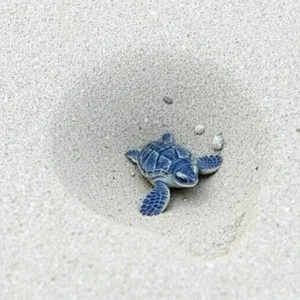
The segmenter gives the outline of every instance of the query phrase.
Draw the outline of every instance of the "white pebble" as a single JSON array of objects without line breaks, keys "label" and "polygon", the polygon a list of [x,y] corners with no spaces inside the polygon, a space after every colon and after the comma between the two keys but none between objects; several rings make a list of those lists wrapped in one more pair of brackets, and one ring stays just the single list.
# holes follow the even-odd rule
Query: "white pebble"
[{"label": "white pebble", "polygon": [[205,127],[203,125],[199,124],[195,126],[194,130],[197,135],[201,135],[205,130]]},{"label": "white pebble", "polygon": [[223,132],[219,133],[213,138],[213,149],[216,150],[221,150],[223,148],[225,140],[224,142]]},{"label": "white pebble", "polygon": [[148,10],[149,14],[156,16],[157,15],[157,11],[153,10],[149,10],[149,12]]},{"label": "white pebble", "polygon": [[135,175],[135,173],[133,171],[131,174],[131,177],[134,177]]}]

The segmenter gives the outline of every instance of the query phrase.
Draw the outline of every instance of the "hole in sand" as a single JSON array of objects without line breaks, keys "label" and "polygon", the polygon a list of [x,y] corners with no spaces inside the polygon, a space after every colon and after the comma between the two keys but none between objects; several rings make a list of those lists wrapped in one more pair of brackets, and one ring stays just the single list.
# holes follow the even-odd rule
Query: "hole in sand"
[{"label": "hole in sand", "polygon": [[[203,61],[191,53],[148,53],[136,51],[129,56],[121,56],[115,61],[101,68],[96,68],[88,75],[83,77],[80,84],[67,94],[55,117],[53,149],[56,169],[64,186],[92,210],[123,225],[141,228],[166,236],[191,253],[206,258],[212,258],[227,253],[243,230],[244,218],[256,202],[260,200],[260,191],[271,160],[267,128],[260,113],[247,96],[244,88],[237,83],[227,71],[209,61]],[[167,130],[173,132],[178,143],[185,145],[196,153],[212,152],[211,145],[214,134],[223,131],[227,143],[222,152],[225,161],[219,172],[202,180],[198,186],[192,189],[172,191],[171,203],[165,213],[156,217],[142,217],[137,210],[137,200],[149,190],[150,185],[139,173],[137,167],[124,157],[124,153],[127,149],[136,147],[149,140],[159,138]],[[194,134],[194,128],[198,123],[205,125],[205,133],[200,136]],[[174,101],[167,105],[163,100],[166,96]]]}]

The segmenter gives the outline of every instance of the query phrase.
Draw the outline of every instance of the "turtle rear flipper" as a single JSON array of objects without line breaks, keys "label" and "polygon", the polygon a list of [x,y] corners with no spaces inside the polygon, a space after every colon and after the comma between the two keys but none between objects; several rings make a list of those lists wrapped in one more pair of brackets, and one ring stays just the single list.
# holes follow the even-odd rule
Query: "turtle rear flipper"
[{"label": "turtle rear flipper", "polygon": [[213,173],[217,171],[220,167],[223,161],[221,156],[217,154],[218,155],[206,155],[198,158],[197,160],[197,164],[199,171],[200,174],[204,175],[208,175]]},{"label": "turtle rear flipper", "polygon": [[169,202],[170,198],[170,191],[168,187],[165,183],[158,181],[160,182],[156,182],[154,188],[142,199],[141,200],[139,207],[139,211],[140,211],[142,215],[152,216],[155,215],[162,213],[166,208]]},{"label": "turtle rear flipper", "polygon": [[174,137],[170,132],[166,132],[168,133],[163,134],[162,139],[161,137],[162,141],[167,142],[174,143],[175,141]]},{"label": "turtle rear flipper", "polygon": [[126,152],[125,155],[126,157],[135,163],[137,163],[140,152],[139,150],[130,150]]}]

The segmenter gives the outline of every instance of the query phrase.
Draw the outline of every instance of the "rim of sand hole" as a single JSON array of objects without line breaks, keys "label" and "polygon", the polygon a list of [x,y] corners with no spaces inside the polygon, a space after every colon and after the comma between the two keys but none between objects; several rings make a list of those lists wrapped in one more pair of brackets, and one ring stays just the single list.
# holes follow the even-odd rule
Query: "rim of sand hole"
[{"label": "rim of sand hole", "polygon": [[[57,110],[54,117],[53,138],[52,148],[55,168],[62,183],[71,194],[95,212],[120,224],[155,232],[168,238],[188,252],[206,259],[220,256],[229,252],[233,245],[237,245],[237,238],[243,234],[243,225],[245,218],[260,199],[260,192],[266,173],[272,162],[272,149],[269,149],[268,126],[255,103],[246,95],[243,86],[232,77],[227,70],[211,61],[198,59],[192,52],[143,52],[138,51],[119,55],[117,59],[112,59],[103,66],[96,67],[87,75],[82,76],[81,82],[71,90],[67,92],[62,104]],[[196,154],[210,153],[212,137],[222,130],[227,141],[222,153],[225,162],[216,174],[202,179],[194,189],[172,190],[171,202],[166,212],[156,217],[142,217],[137,210],[137,201],[152,187],[139,173],[136,167],[124,158],[125,150],[136,147],[149,140],[159,138],[166,130],[174,133],[177,142],[188,147]],[[205,125],[206,131],[202,136],[194,135],[193,127],[200,123]],[[162,100],[166,95],[174,100],[173,105],[168,105]]]}]

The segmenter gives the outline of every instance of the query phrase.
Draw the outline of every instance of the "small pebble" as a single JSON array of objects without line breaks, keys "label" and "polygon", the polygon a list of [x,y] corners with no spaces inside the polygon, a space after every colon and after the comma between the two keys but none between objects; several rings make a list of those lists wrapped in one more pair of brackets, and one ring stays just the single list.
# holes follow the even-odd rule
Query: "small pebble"
[{"label": "small pebble", "polygon": [[195,134],[200,135],[205,131],[205,127],[203,125],[199,124],[195,126],[194,130]]},{"label": "small pebble", "polygon": [[153,10],[149,10],[149,14],[156,16],[157,15],[157,11]]},{"label": "small pebble", "polygon": [[221,150],[223,148],[225,140],[224,142],[223,132],[219,133],[213,138],[213,149],[216,150]]},{"label": "small pebble", "polygon": [[131,174],[131,177],[134,177],[135,175],[135,173],[133,171]]},{"label": "small pebble", "polygon": [[166,95],[163,99],[164,102],[169,105],[173,103],[173,99],[167,96]]}]

